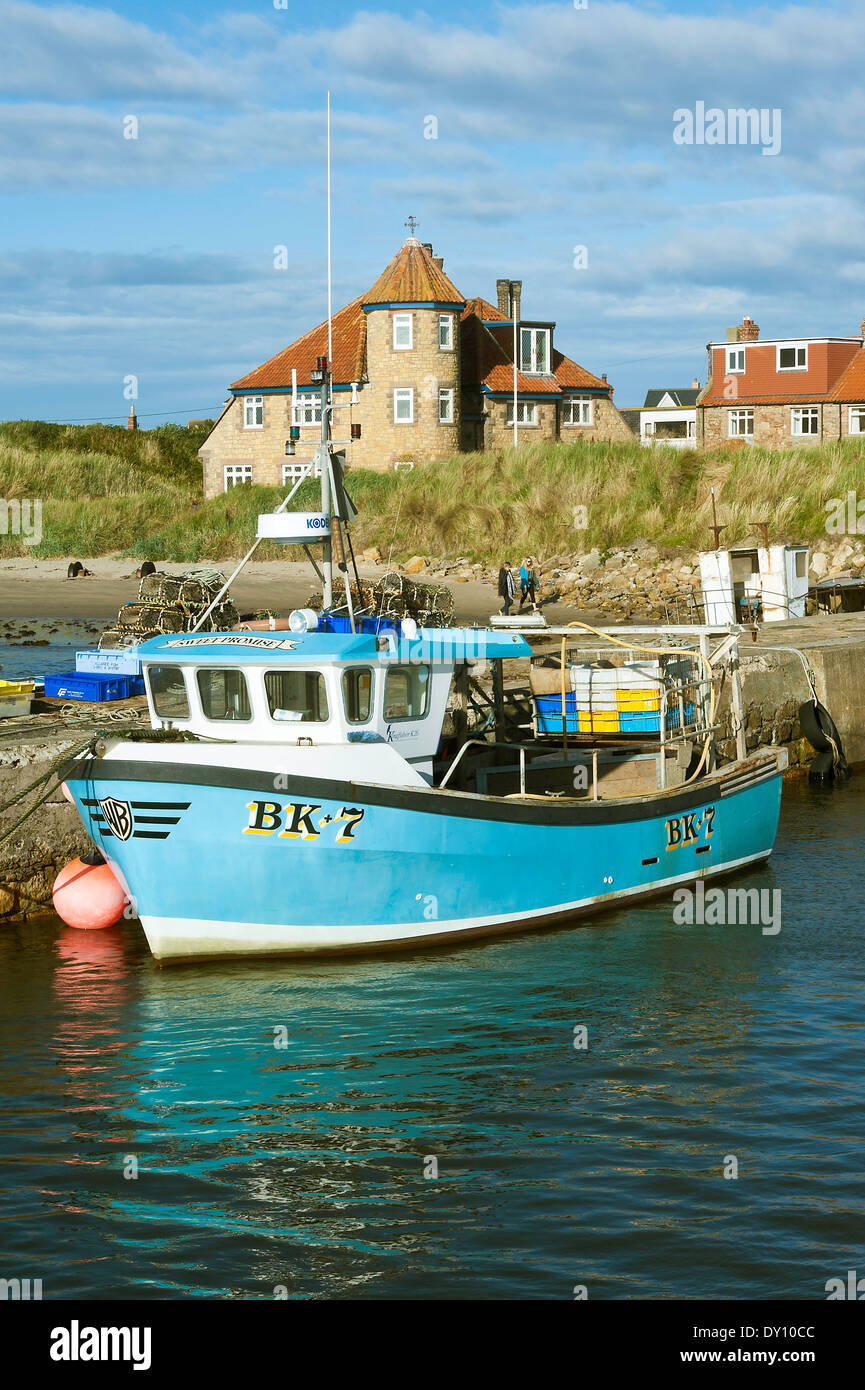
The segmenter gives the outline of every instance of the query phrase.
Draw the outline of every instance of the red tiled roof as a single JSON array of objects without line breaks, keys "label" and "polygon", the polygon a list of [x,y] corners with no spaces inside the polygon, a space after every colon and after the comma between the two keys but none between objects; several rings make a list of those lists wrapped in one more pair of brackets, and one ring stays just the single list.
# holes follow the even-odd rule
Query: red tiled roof
[{"label": "red tiled roof", "polygon": [[830,392],[827,399],[838,402],[849,401],[865,401],[865,347],[862,347],[851,360]]},{"label": "red tiled roof", "polygon": [[[513,357],[513,336],[509,321],[487,301],[477,298],[470,301],[461,317],[463,357],[462,380],[465,385],[482,385],[494,393],[512,392],[514,388]],[[561,395],[563,391],[575,389],[593,389],[612,394],[612,387],[554,348],[553,355],[553,372],[542,375],[531,375],[517,371],[517,393]],[[508,327],[488,326],[482,322],[481,318],[506,322]]]},{"label": "red tiled roof", "polygon": [[[230,389],[237,390],[290,387],[292,367],[296,369],[298,385],[309,385],[317,357],[328,354],[328,325],[326,320],[308,332],[252,372],[233,383]],[[363,380],[366,372],[366,318],[360,297],[332,316],[333,361],[331,365],[334,382],[343,383]]]},{"label": "red tiled roof", "polygon": [[433,302],[452,304],[464,304],[464,298],[436,262],[426,247],[414,238],[408,238],[361,301],[365,305],[392,303]]}]

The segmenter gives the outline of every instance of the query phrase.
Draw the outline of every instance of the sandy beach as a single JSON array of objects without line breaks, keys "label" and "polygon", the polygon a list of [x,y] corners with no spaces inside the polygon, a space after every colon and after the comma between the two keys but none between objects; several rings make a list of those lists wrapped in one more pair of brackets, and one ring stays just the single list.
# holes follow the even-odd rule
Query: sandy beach
[{"label": "sandy beach", "polygon": [[[127,559],[109,556],[81,560],[92,573],[91,577],[67,580],[67,560],[15,558],[0,561],[0,619],[89,619],[106,624],[115,617],[122,604],[137,599],[139,581],[135,576],[135,563]],[[231,588],[231,598],[241,612],[273,608],[284,614],[304,603],[318,584],[307,562],[271,561],[250,561]],[[485,623],[501,606],[493,585],[470,581],[452,583],[458,623]],[[548,604],[543,607],[548,622],[565,622],[588,615],[562,604]],[[374,581],[385,572],[382,566],[359,565],[360,577]],[[192,567],[188,564],[159,563],[158,570],[175,575]],[[227,579],[238,561],[201,563],[220,569]]]}]

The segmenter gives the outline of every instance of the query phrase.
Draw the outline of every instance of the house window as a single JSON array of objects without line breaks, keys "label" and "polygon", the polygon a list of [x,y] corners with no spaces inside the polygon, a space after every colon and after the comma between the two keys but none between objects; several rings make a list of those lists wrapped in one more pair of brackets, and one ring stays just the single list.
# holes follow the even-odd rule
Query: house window
[{"label": "house window", "polygon": [[782,371],[803,370],[807,369],[807,356],[808,352],[807,345],[798,345],[794,346],[779,346],[777,350],[777,370]]},{"label": "house window", "polygon": [[745,370],[745,350],[742,348],[727,349],[727,373],[743,373]]},{"label": "house window", "polygon": [[849,434],[865,434],[865,406],[856,406],[850,407],[849,414]]},{"label": "house window", "polygon": [[438,394],[438,413],[439,423],[453,423],[454,415],[454,392],[452,388],[441,388]]},{"label": "house window", "polygon": [[805,435],[816,436],[819,432],[819,409],[815,407],[806,407],[791,409],[791,431],[794,436],[801,436]]},{"label": "house window", "polygon": [[549,372],[549,347],[550,330],[542,328],[521,328],[520,333],[520,369],[525,372],[538,374]]},{"label": "house window", "polygon": [[413,316],[409,313],[398,313],[393,316],[393,346],[395,350],[407,350],[413,348]]},{"label": "house window", "polygon": [[696,439],[696,421],[689,420],[687,423],[687,437],[690,439]]},{"label": "house window", "polygon": [[252,464],[246,464],[224,465],[224,490],[226,491],[236,486],[252,483]]},{"label": "house window", "polygon": [[439,347],[443,350],[453,350],[453,315],[441,314],[438,319],[439,329]]},{"label": "house window", "polygon": [[563,424],[567,426],[592,426],[592,397],[573,397],[565,398],[563,405]]},{"label": "house window", "polygon": [[394,422],[399,423],[412,423],[414,419],[414,388],[399,388],[394,390],[393,396],[394,402]]},{"label": "house window", "polygon": [[244,398],[244,428],[261,428],[263,424],[263,396],[249,396]]},{"label": "house window", "polygon": [[320,477],[321,470],[318,464],[312,468],[307,464],[302,463],[283,463],[282,468],[282,481],[283,487],[304,477]]},{"label": "house window", "polygon": [[321,398],[319,393],[313,392],[297,393],[296,402],[293,411],[292,422],[295,426],[321,424]]},{"label": "house window", "polygon": [[739,437],[752,438],[754,431],[754,413],[752,409],[730,409],[728,413],[728,437],[733,438]]},{"label": "house window", "polygon": [[[537,406],[535,402],[517,401],[517,425],[535,426],[537,422]],[[508,426],[512,426],[514,422],[513,405],[512,400],[506,407],[506,422]]]}]

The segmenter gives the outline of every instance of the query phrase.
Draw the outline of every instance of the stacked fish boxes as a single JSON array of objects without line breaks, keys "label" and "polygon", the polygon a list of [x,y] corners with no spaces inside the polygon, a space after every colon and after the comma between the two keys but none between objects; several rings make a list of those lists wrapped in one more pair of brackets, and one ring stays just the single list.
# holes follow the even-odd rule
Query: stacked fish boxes
[{"label": "stacked fish boxes", "polygon": [[[570,665],[568,683],[572,689],[565,696],[565,725],[568,733],[591,734],[659,734],[664,678],[660,661],[630,661],[619,667],[601,667],[591,663]],[[562,732],[562,702],[560,694],[539,694],[535,696],[539,733],[557,734]],[[666,716],[668,728],[678,723],[678,708],[671,708]],[[692,709],[690,704],[686,709],[686,717]]]}]

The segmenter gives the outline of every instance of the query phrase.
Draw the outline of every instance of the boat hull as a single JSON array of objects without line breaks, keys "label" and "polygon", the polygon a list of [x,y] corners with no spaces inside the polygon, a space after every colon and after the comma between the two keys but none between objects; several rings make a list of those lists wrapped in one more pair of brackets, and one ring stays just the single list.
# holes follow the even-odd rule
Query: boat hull
[{"label": "boat hull", "polygon": [[384,786],[302,776],[276,776],[259,770],[119,756],[88,760],[67,780],[85,824],[130,892],[154,956],[162,962],[235,956],[327,954],[403,948],[551,924],[755,863],[771,854],[778,823],[782,765],[769,751],[699,783],[658,796],[615,803],[493,797],[410,786]]}]

